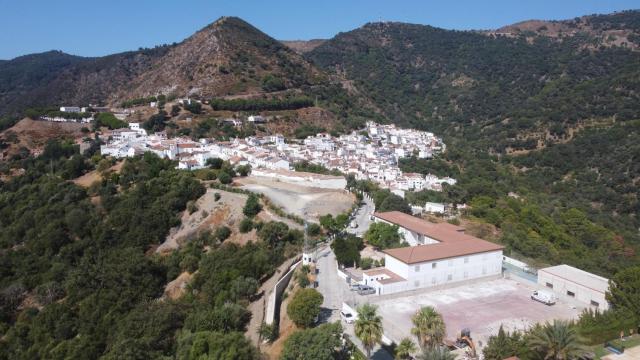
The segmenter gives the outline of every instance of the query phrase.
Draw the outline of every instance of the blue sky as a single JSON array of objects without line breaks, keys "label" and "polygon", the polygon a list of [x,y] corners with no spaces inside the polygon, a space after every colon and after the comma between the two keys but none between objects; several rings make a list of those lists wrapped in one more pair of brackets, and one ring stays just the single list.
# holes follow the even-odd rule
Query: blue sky
[{"label": "blue sky", "polygon": [[370,21],[387,20],[426,24],[449,29],[484,29],[493,28],[528,19],[564,19],[592,13],[606,13],[627,9],[640,8],[640,1],[618,0],[450,0],[444,1],[422,0],[329,0],[306,1],[302,0],[181,0],[0,0],[0,59],[9,59],[21,55],[55,49],[76,55],[97,56],[166,43],[178,42],[225,14],[239,16],[268,34],[278,39],[296,39],[329,38],[341,31],[348,31]]}]

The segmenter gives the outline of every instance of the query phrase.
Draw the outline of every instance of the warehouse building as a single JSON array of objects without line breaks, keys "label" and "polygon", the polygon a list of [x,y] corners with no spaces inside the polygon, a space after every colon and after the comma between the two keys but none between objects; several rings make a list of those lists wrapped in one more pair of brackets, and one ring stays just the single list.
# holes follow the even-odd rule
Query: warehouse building
[{"label": "warehouse building", "polygon": [[556,295],[560,297],[573,299],[604,311],[610,307],[606,300],[605,295],[609,288],[609,280],[605,278],[579,269],[565,264],[538,270],[538,284],[552,290]]},{"label": "warehouse building", "polygon": [[363,283],[375,288],[377,294],[381,295],[445,285],[482,278],[490,278],[500,276],[502,271],[502,246],[465,234],[463,228],[446,223],[433,223],[399,212],[386,212],[374,214],[376,220],[397,225],[400,232],[408,243],[414,246],[385,250],[385,266],[368,270],[363,273]]}]

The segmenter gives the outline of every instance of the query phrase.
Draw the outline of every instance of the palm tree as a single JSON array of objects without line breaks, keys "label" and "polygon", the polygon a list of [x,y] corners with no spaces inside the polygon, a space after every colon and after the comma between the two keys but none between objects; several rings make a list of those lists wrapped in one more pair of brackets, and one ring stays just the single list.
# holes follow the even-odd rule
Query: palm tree
[{"label": "palm tree", "polygon": [[417,311],[412,318],[414,326],[411,331],[418,339],[421,348],[425,349],[426,348],[441,343],[445,335],[445,325],[442,317],[432,306],[425,306]]},{"label": "palm tree", "polygon": [[412,353],[413,353],[417,350],[416,346],[412,340],[408,338],[403,338],[395,350],[396,357],[400,359],[409,359]]},{"label": "palm tree", "polygon": [[369,304],[365,304],[357,308],[358,318],[356,321],[354,326],[355,334],[362,342],[367,354],[367,358],[369,358],[371,351],[375,345],[381,341],[383,331],[382,326],[382,318],[377,313],[377,306]]},{"label": "palm tree", "polygon": [[423,349],[422,354],[417,358],[420,360],[455,360],[456,356],[452,353],[446,348],[441,346],[430,346]]},{"label": "palm tree", "polygon": [[531,330],[528,340],[530,348],[541,356],[544,360],[568,360],[577,359],[584,355],[588,352],[582,340],[577,333],[575,327],[570,322],[561,320],[554,320],[553,323],[547,323],[543,326],[538,325]]}]

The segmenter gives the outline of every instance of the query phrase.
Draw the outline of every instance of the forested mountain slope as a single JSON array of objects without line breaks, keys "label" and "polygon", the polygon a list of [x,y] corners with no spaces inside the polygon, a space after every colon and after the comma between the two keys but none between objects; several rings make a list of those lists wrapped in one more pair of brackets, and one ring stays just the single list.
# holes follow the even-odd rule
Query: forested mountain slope
[{"label": "forested mountain slope", "polygon": [[[585,49],[582,37],[569,37],[560,43],[545,36],[526,37],[490,36],[480,33],[443,30],[428,26],[399,23],[373,23],[349,32],[340,34],[309,52],[308,57],[328,71],[338,71],[351,80],[381,107],[388,118],[399,123],[428,129],[454,136],[459,136],[499,153],[537,148],[547,143],[566,139],[575,128],[592,121],[612,118],[622,121],[634,118],[640,110],[640,53],[621,47],[604,47],[597,50]],[[633,16],[640,17],[640,13],[634,11]]]},{"label": "forested mountain slope", "polygon": [[520,28],[522,24],[490,32],[460,32],[402,23],[372,23],[324,42],[306,55],[317,65],[352,82],[378,106],[388,120],[402,125],[426,129],[444,135],[449,151],[440,159],[427,161],[411,159],[402,163],[403,170],[454,176],[460,181],[441,194],[426,191],[411,197],[415,201],[442,201],[471,204],[473,217],[497,226],[509,251],[548,263],[566,262],[607,276],[637,261],[640,248],[638,182],[640,177],[637,121],[640,117],[640,53],[629,45],[597,43],[607,31],[618,31],[634,41],[639,33],[640,11],[630,11],[619,14],[590,16],[558,23],[575,29],[573,33],[555,37],[541,29],[535,32]]}]

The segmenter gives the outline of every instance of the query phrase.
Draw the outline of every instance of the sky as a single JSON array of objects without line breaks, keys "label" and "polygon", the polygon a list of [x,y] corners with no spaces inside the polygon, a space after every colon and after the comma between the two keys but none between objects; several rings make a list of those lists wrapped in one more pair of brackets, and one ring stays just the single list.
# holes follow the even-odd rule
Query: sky
[{"label": "sky", "polygon": [[0,59],[9,59],[22,55],[52,50],[61,50],[67,53],[84,56],[98,56],[180,41],[222,16],[239,16],[271,36],[281,40],[329,38],[340,32],[348,31],[372,21],[397,21],[430,25],[448,29],[492,29],[529,19],[561,20],[583,15],[640,8],[640,0],[448,0],[444,1],[422,0],[320,0],[313,1],[295,0],[48,0],[0,0]]}]

